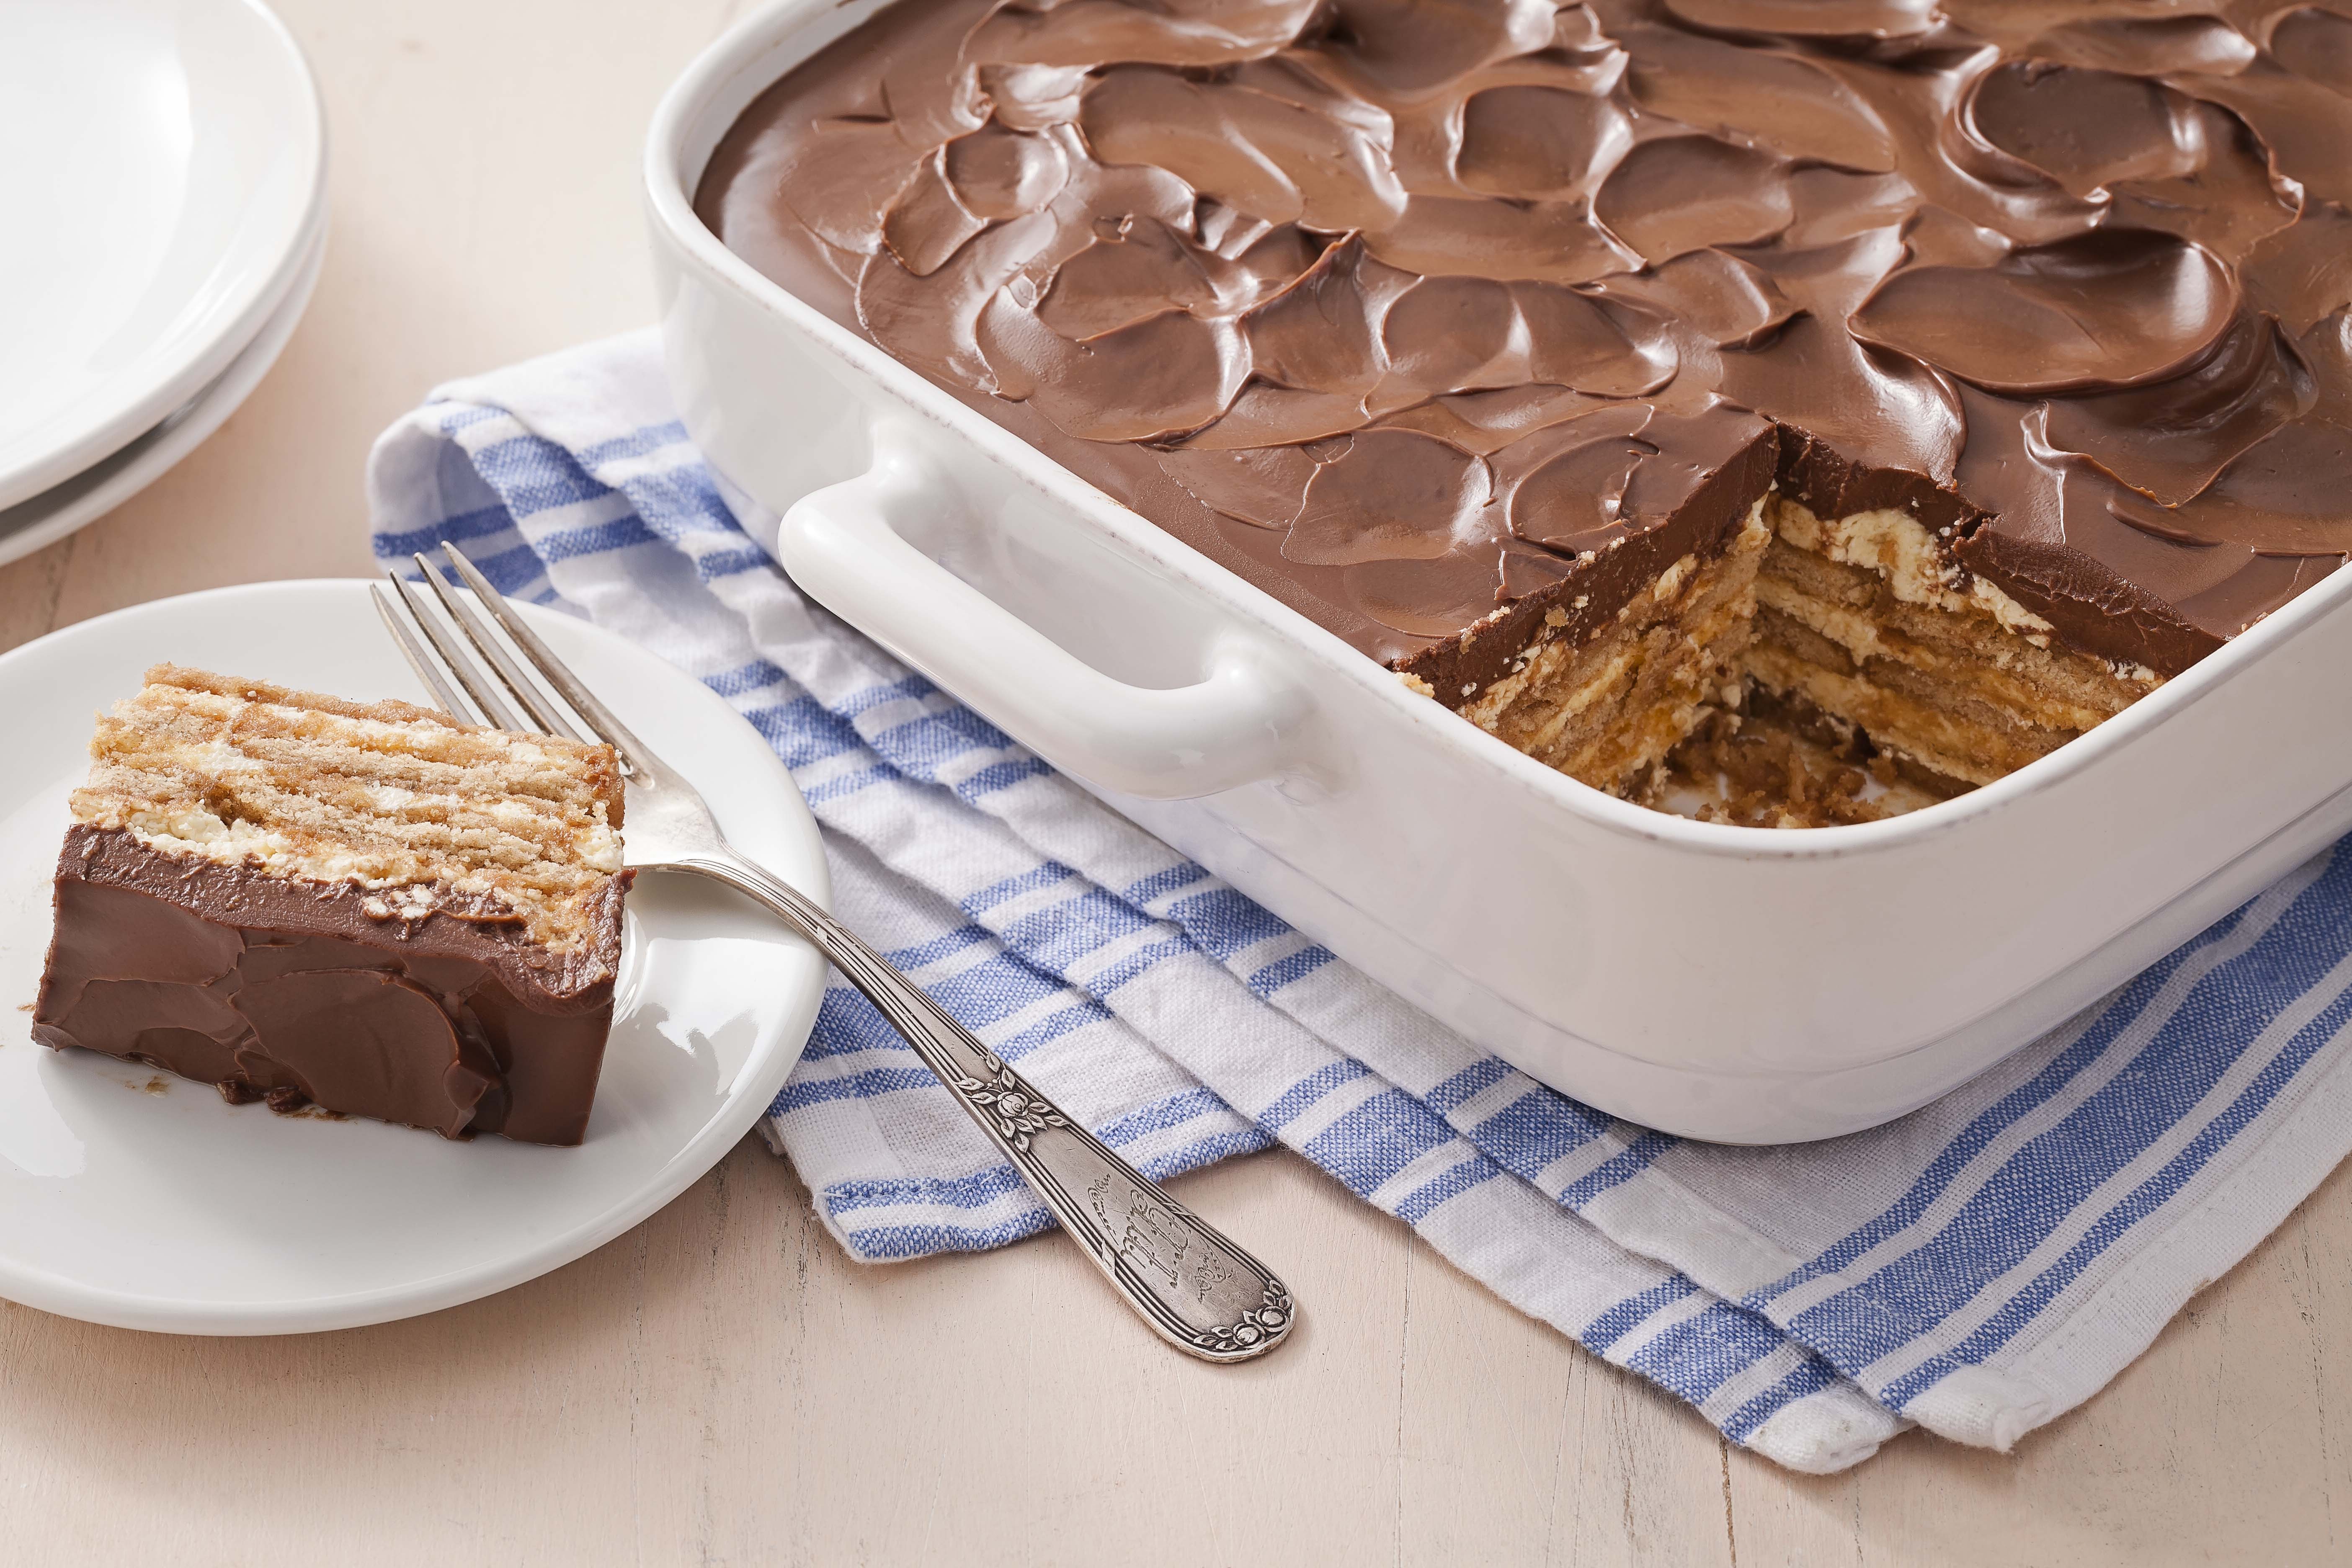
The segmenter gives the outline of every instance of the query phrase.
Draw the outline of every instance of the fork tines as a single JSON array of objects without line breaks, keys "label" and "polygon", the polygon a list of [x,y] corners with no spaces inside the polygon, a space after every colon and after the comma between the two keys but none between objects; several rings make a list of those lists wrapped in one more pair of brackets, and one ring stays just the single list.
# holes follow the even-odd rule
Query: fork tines
[{"label": "fork tines", "polygon": [[[590,738],[614,745],[630,772],[644,771],[642,745],[562,662],[459,548],[444,540],[440,548],[471,595],[472,604],[423,552],[412,556],[429,595],[388,567],[389,592],[373,585],[372,595],[398,648],[445,712],[460,721],[511,731],[536,731],[575,741]],[[562,700],[561,706],[523,667],[526,662]],[[503,639],[482,616],[483,609],[506,635]],[[564,704],[580,721],[577,725],[562,710]]]}]

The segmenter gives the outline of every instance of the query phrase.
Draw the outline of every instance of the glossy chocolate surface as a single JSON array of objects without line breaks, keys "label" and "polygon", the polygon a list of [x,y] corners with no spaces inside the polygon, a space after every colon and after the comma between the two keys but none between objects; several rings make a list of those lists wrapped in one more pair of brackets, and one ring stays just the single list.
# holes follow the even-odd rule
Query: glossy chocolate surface
[{"label": "glossy chocolate surface", "polygon": [[462,1136],[483,1131],[530,1142],[578,1144],[588,1121],[611,1017],[627,872],[614,878],[590,948],[560,956],[522,940],[515,924],[437,911],[420,920],[372,919],[359,889],[290,881],[205,860],[160,855],[128,832],[77,825],[68,832],[56,875],[56,930],[35,1012],[34,1037],[51,1047],[81,1046],[216,1084],[232,1101],[264,1099],[281,1110],[310,1104]]},{"label": "glossy chocolate surface", "polygon": [[704,173],[697,209],[733,250],[1123,501],[1381,659],[1424,670],[1498,607],[1596,599],[1611,544],[1671,531],[1640,552],[1669,563],[1721,522],[1683,515],[1715,479],[1773,448],[1783,484],[1811,499],[1909,506],[1941,529],[1958,563],[2000,584],[2085,652],[2175,673],[2342,563],[2352,529],[2352,5],[2075,0],[903,0],[784,78],[740,119]]}]

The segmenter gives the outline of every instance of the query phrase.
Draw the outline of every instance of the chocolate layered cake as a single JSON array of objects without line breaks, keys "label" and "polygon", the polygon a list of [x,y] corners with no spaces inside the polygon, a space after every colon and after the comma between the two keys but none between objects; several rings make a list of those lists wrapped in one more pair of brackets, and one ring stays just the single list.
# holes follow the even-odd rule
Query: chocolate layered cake
[{"label": "chocolate layered cake", "polygon": [[1119,500],[1390,667],[1416,689],[1577,779],[1637,799],[1707,795],[1689,808],[1779,825],[1866,818],[1988,783],[2102,722],[2337,568],[2352,537],[2352,10],[2228,0],[901,0],[843,36],[753,101],[715,152],[697,210],[749,262]]},{"label": "chocolate layered cake", "polygon": [[461,1137],[487,1131],[533,1143],[578,1144],[589,1117],[610,1022],[628,873],[621,865],[622,777],[612,748],[470,727],[402,702],[359,703],[165,665],[149,670],[144,689],[98,720],[89,782],[77,791],[55,880],[56,929],[35,1011],[34,1037],[55,1048],[77,1045],[217,1085],[226,1099],[368,1116]]}]

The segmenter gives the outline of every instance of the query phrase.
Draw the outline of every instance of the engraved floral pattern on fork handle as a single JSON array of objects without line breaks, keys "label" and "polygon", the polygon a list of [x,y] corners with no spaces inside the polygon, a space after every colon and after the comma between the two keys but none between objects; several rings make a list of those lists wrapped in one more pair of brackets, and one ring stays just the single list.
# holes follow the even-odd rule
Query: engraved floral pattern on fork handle
[{"label": "engraved floral pattern on fork handle", "polygon": [[1070,1119],[865,942],[793,889],[749,862],[698,855],[674,862],[675,868],[714,877],[765,902],[810,940],[885,1015],[1044,1201],[1091,1259],[1163,1339],[1192,1354],[1215,1363],[1251,1360],[1284,1342],[1297,1319],[1288,1288],[1253,1256],[1208,1226]]},{"label": "engraved floral pattern on fork handle", "polygon": [[967,1108],[981,1107],[972,1113],[985,1124],[992,1120],[1000,1138],[1020,1152],[1029,1152],[1031,1136],[1050,1128],[1066,1128],[1069,1124],[1064,1116],[1024,1082],[992,1053],[982,1047],[991,1077],[985,1079],[961,1073],[948,1082]]}]

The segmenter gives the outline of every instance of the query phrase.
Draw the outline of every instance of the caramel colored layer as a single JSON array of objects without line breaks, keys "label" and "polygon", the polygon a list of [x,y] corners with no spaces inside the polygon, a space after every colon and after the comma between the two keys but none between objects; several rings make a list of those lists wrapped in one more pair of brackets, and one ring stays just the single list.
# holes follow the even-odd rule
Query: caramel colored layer
[{"label": "caramel colored layer", "polygon": [[1463,715],[1531,756],[1596,787],[1619,795],[1640,794],[1667,753],[1688,735],[1705,712],[1738,687],[1740,662],[1755,616],[1757,569],[1770,538],[1758,506],[1728,551],[1706,563],[1687,554],[1661,574],[1648,591],[1622,605],[1612,620],[1581,643],[1558,634],[1573,625],[1566,614],[1521,656],[1517,670],[1490,683]]},{"label": "caramel colored layer", "polygon": [[77,823],[130,832],[160,854],[252,869],[273,878],[361,890],[372,919],[412,924],[436,911],[476,921],[519,923],[537,946],[564,953],[588,946],[599,928],[596,912],[621,862],[622,780],[611,748],[460,725],[436,712],[396,702],[365,704],[163,664],[148,671],[145,688],[96,721],[90,776],[70,801]]},{"label": "caramel colored layer", "polygon": [[[1744,661],[1748,675],[1774,692],[1801,696],[1822,710],[1861,727],[1874,745],[1901,753],[1938,773],[1971,784],[1986,784],[2041,756],[2124,709],[2155,684],[2144,672],[2120,673],[2105,661],[2059,647],[2003,601],[1949,590],[1904,574],[1897,563],[1874,568],[1830,559],[1790,542],[1854,536],[1855,529],[1820,524],[1803,508],[1775,500],[1778,536],[1759,574],[1757,634]],[[1891,562],[1907,558],[1899,526],[1876,527]]]},{"label": "caramel colored layer", "polygon": [[2117,713],[2155,685],[2155,677],[2052,644],[2045,623],[1948,566],[1916,520],[1883,510],[1825,521],[1777,494],[1759,502],[1730,547],[1709,562],[1685,556],[1602,626],[1578,637],[1564,615],[1518,655],[1512,668],[1461,707],[1465,717],[1524,752],[1591,785],[1635,798],[1678,791],[1691,797],[1669,806],[1761,826],[1813,826],[1892,816],[2002,776]]}]

